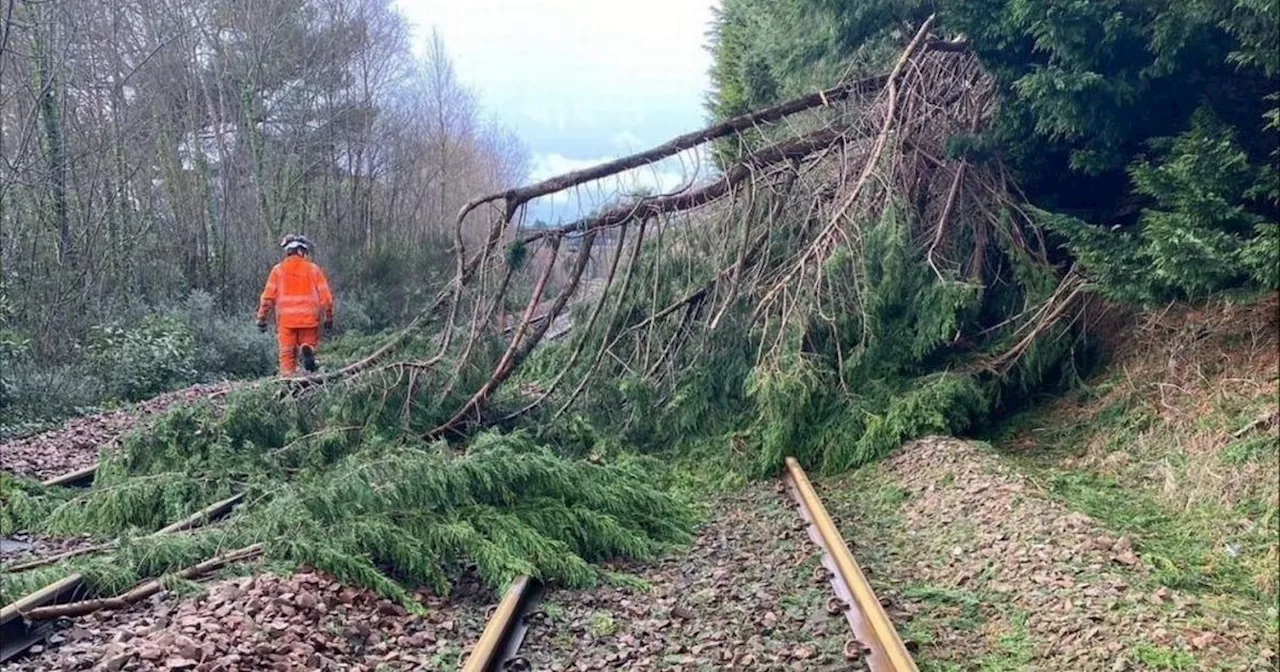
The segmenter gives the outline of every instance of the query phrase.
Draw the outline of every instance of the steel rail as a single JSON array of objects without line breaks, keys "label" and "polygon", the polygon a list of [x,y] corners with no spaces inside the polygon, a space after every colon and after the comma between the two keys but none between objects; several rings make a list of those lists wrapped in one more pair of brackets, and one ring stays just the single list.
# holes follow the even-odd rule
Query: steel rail
[{"label": "steel rail", "polygon": [[[46,625],[32,625],[23,616],[32,610],[73,600],[83,596],[86,591],[83,576],[79,573],[73,573],[0,608],[0,662],[7,661],[44,639],[49,630]],[[241,493],[214,503],[187,517],[153,533],[148,536],[162,536],[200,527],[230,513],[245,497],[245,493]],[[79,553],[71,552],[57,555],[57,561],[74,557]],[[96,547],[91,551],[110,550]],[[7,573],[13,568],[4,568]]]},{"label": "steel rail", "polygon": [[541,586],[537,579],[522,575],[514,580],[493,612],[461,672],[494,672],[505,669],[507,662],[515,659],[528,627],[526,616],[539,597]]},{"label": "steel rail", "polygon": [[95,462],[92,465],[41,481],[43,486],[50,487],[56,487],[60,486],[69,487],[80,487],[92,484],[100,463]]},{"label": "steel rail", "polygon": [[854,559],[846,543],[799,463],[789,456],[786,460],[788,487],[799,506],[801,515],[809,524],[809,535],[824,550],[824,563],[830,571],[829,577],[837,595],[844,603],[843,610],[863,648],[863,653],[872,672],[918,672],[917,667],[862,571]]}]

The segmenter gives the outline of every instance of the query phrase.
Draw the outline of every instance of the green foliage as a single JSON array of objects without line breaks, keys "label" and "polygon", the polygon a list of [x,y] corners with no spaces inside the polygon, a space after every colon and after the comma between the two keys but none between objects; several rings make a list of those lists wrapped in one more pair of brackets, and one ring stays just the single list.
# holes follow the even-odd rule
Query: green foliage
[{"label": "green foliage", "polygon": [[800,447],[811,444],[813,430],[822,419],[822,391],[826,389],[821,371],[812,358],[790,352],[783,360],[779,369],[757,368],[748,381],[747,391],[755,402],[754,435],[760,446],[759,463],[756,471],[762,475],[782,469],[784,459]]},{"label": "green foliage", "polygon": [[793,455],[807,467],[820,467],[824,473],[837,473],[883,457],[903,441],[929,433],[963,432],[991,412],[994,387],[983,386],[970,374],[935,374],[951,360],[950,345],[957,333],[978,331],[984,293],[979,285],[938,277],[909,239],[909,217],[902,206],[889,208],[879,222],[868,228],[860,255],[845,247],[832,257],[825,270],[830,291],[819,310],[813,312],[795,352],[788,352],[776,367],[754,369],[746,389],[755,403],[754,436],[761,446],[757,473],[768,474],[780,469],[786,456]]},{"label": "green foliage", "polygon": [[727,0],[717,11],[712,27],[710,50],[712,54],[711,85],[707,107],[715,118],[727,118],[818,88],[830,86],[841,77],[872,73],[894,57],[894,42],[903,38],[902,24],[917,24],[932,12],[932,3],[919,0],[872,0],[853,4],[836,0]]},{"label": "green foliage", "polygon": [[869,414],[864,423],[865,430],[855,444],[832,445],[824,467],[825,472],[840,471],[884,457],[904,441],[928,434],[952,434],[969,429],[977,419],[984,417],[989,410],[987,391],[982,389],[972,377],[950,374],[939,375],[913,382],[917,387],[890,399],[882,415],[871,413],[867,408],[855,407],[850,412]]},{"label": "green foliage", "polygon": [[228,316],[219,311],[211,295],[197,290],[188,295],[184,301],[163,312],[172,319],[186,327],[190,332],[193,343],[192,365],[196,379],[204,381],[223,378],[251,378],[272,374],[276,366],[276,355],[271,336],[258,333],[250,314]]},{"label": "green foliage", "polygon": [[1002,98],[994,124],[975,135],[951,139],[951,154],[977,161],[999,158],[1012,167],[1032,202],[1050,212],[1069,249],[1108,296],[1119,300],[1143,302],[1200,297],[1241,286],[1277,287],[1280,255],[1280,178],[1276,174],[1280,105],[1275,78],[1280,69],[1280,7],[1267,0],[1162,0],[1155,2],[1133,0],[1063,3],[1052,0],[957,0],[943,4],[901,0],[848,3],[833,0],[727,1],[712,30],[712,88],[707,109],[719,119],[833,82],[848,72],[881,72],[908,36],[902,31],[938,11],[937,35],[963,35],[999,87]]},{"label": "green foliage", "polygon": [[33,480],[15,477],[7,473],[0,472],[0,536],[7,536],[15,532],[27,529],[41,521],[45,520],[58,505],[67,499],[65,492],[59,489],[48,489]]},{"label": "green foliage", "polygon": [[[373,250],[354,276],[351,290],[339,295],[336,300],[337,310],[347,312],[336,316],[337,328],[366,333],[385,330],[403,324],[430,296],[429,289],[441,285],[453,269],[451,260],[446,262],[447,245],[439,241],[435,241],[424,251],[408,250],[391,246],[382,246]],[[416,255],[431,254],[431,263],[421,263]],[[344,323],[344,318],[353,320]]]},{"label": "green foliage", "polygon": [[18,398],[17,379],[15,375],[15,369],[29,346],[29,341],[10,326],[14,311],[4,279],[0,276],[0,419],[0,429],[10,425],[17,419],[21,409],[15,408]]},{"label": "green foliage", "polygon": [[152,315],[133,326],[100,325],[92,329],[87,346],[87,363],[89,370],[103,380],[108,394],[115,398],[130,401],[139,401],[195,378],[195,339],[189,328],[177,320],[166,316]]},{"label": "green foliage", "polygon": [[1246,204],[1250,193],[1256,191],[1264,176],[1235,142],[1235,132],[1204,111],[1187,133],[1151,142],[1157,159],[1137,161],[1130,169],[1137,193],[1149,198],[1154,205],[1143,210],[1139,232],[1107,232],[1069,217],[1041,213],[1046,226],[1063,236],[1075,257],[1108,297],[1138,303],[1155,303],[1177,298],[1203,299],[1217,292],[1248,286],[1252,282],[1264,288],[1276,287],[1275,274],[1280,261],[1276,245],[1276,224],[1251,211]]},{"label": "green foliage", "polygon": [[[620,456],[604,465],[564,458],[523,432],[480,434],[459,456],[442,444],[426,445],[401,432],[400,418],[382,414],[379,406],[353,402],[350,388],[301,402],[282,399],[266,389],[236,394],[223,414],[207,406],[175,409],[126,439],[124,451],[104,458],[94,489],[71,497],[29,485],[6,486],[4,528],[126,536],[126,540],[107,567],[92,559],[73,563],[99,592],[111,592],[142,577],[159,575],[200,561],[222,550],[265,542],[267,561],[313,566],[417,609],[408,591],[423,584],[442,594],[468,565],[497,590],[521,573],[571,585],[591,585],[600,575],[591,563],[614,558],[650,559],[671,544],[686,541],[692,520],[688,506],[662,491],[652,476],[657,463]],[[139,537],[239,491],[248,495],[230,520],[171,538]]]},{"label": "green foliage", "polygon": [[92,328],[85,343],[67,342],[65,363],[43,362],[32,355],[24,338],[6,329],[3,308],[0,304],[0,435],[19,434],[29,427],[84,413],[96,407],[123,402],[137,401],[196,383],[267,376],[276,371],[276,351],[273,335],[258,333],[251,315],[229,316],[219,310],[210,294],[195,290],[181,302],[162,308],[138,306],[127,311],[132,317]]},{"label": "green foliage", "polygon": [[101,381],[79,367],[67,365],[41,366],[24,356],[5,367],[4,375],[10,383],[10,395],[0,410],[0,437],[23,436],[47,427],[51,423],[64,418],[88,413],[104,402],[105,396]]},{"label": "green foliage", "polygon": [[1247,211],[1243,203],[1243,194],[1257,182],[1256,170],[1233,140],[1231,129],[1218,127],[1211,119],[1198,119],[1191,130],[1173,139],[1157,165],[1142,161],[1131,168],[1136,191],[1152,199],[1156,205],[1145,210],[1140,223],[1146,250],[1141,256],[1152,263],[1155,282],[1175,288],[1192,297],[1198,298],[1240,282],[1238,256],[1245,243],[1245,236],[1251,235],[1264,220],[1261,216]]}]

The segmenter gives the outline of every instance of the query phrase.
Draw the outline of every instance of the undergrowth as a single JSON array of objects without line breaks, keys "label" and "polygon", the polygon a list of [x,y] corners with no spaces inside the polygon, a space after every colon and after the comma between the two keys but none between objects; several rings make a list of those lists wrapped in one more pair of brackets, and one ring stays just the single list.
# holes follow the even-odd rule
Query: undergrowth
[{"label": "undergrowth", "polygon": [[1276,610],[1280,564],[1280,501],[1276,486],[1280,457],[1273,417],[1276,409],[1275,294],[1240,303],[1225,301],[1171,308],[1165,316],[1147,316],[1121,330],[1116,361],[1109,371],[1052,404],[1010,419],[995,439],[1007,453],[1042,481],[1049,493],[1131,539],[1142,558],[1154,568],[1153,578],[1159,584],[1225,601],[1241,615],[1280,628]]}]

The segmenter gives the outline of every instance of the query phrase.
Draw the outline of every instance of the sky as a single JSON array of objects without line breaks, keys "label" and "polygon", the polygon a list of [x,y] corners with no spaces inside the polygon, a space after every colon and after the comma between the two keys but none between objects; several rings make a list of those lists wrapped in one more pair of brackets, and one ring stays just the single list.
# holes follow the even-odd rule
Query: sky
[{"label": "sky", "polygon": [[[531,182],[657,145],[673,136],[702,127],[707,122],[703,104],[711,59],[705,48],[714,0],[397,0],[397,6],[416,27],[415,43],[421,48],[433,28],[439,31],[460,79],[478,94],[484,110],[517,133],[529,150]],[[571,218],[609,193],[642,185],[667,190],[706,172],[706,165],[695,157],[686,156],[617,182],[605,184],[537,206],[534,216],[551,220]]]}]

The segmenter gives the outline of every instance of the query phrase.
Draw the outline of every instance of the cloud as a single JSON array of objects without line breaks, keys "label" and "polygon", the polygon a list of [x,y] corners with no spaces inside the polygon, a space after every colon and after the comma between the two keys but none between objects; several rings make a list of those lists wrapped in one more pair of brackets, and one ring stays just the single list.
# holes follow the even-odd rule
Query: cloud
[{"label": "cloud", "polygon": [[[653,165],[631,170],[538,199],[531,204],[529,218],[553,223],[573,220],[622,196],[642,190],[652,193],[671,193],[707,179],[711,173],[708,162],[697,152],[686,152]],[[566,173],[584,169],[614,160],[617,156],[599,156],[587,158],[575,158],[552,152],[535,154],[531,161],[530,181],[536,182]]]},{"label": "cloud", "polygon": [[647,143],[628,146],[620,135],[629,131],[651,143],[703,125],[702,100],[706,90],[711,59],[705,48],[705,33],[717,0],[649,0],[642,4],[576,0],[394,0],[399,8],[416,26],[416,42],[420,48],[432,28],[438,29],[464,83],[476,88],[485,107],[511,125],[525,139],[531,152],[560,152],[571,157],[634,151]]},{"label": "cloud", "polygon": [[640,151],[648,145],[643,140],[629,130],[623,130],[613,134],[610,139],[611,144],[621,151],[630,152]]},{"label": "cloud", "polygon": [[531,180],[538,181],[563,173],[579,170],[612,160],[614,157],[608,156],[584,159],[567,157],[559,153],[541,153],[533,157],[530,173]]},{"label": "cloud", "polygon": [[[695,152],[686,152],[649,166],[630,170],[598,181],[591,187],[598,188],[630,191],[634,188],[645,187],[661,192],[674,190],[708,175],[708,164]],[[530,181],[541,181],[557,175],[584,169],[614,160],[619,156],[603,156],[588,158],[572,158],[559,153],[552,152],[535,154],[531,162]]]}]

